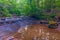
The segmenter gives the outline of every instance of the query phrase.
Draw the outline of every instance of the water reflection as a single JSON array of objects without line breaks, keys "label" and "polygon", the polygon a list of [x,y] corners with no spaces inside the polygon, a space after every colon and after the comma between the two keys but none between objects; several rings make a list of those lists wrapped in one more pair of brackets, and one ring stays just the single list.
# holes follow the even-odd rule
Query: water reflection
[{"label": "water reflection", "polygon": [[[21,35],[23,36],[22,40],[60,40],[60,32],[58,30],[46,28],[48,27],[45,25],[32,25],[32,27],[30,27],[30,26],[26,28],[22,28],[21,32],[20,30],[21,34],[19,34],[18,32],[14,35],[13,36],[17,39],[21,39]],[[20,35],[20,36],[19,37],[19,35]]]},{"label": "water reflection", "polygon": [[16,32],[11,34],[11,36],[10,34],[9,36],[10,32],[7,37],[5,34],[4,37],[0,37],[1,40],[60,40],[60,34],[59,30],[54,29],[50,29],[45,25],[43,24],[39,25],[41,24],[36,25],[38,24],[34,25],[32,25],[28,26],[30,25],[25,25],[25,28],[24,26],[19,28],[18,28]]}]

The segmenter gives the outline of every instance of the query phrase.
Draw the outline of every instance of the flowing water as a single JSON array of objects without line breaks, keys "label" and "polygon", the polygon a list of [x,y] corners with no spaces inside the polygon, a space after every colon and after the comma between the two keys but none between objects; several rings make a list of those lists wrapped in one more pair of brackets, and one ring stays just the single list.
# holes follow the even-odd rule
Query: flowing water
[{"label": "flowing water", "polygon": [[[10,35],[11,39],[12,40],[60,40],[60,31],[56,29],[58,29],[59,28],[55,29],[49,29],[46,25],[42,24],[37,24],[33,25],[20,28],[17,32],[12,35],[12,38]],[[7,36],[5,40],[9,40]]]},{"label": "flowing water", "polygon": [[18,31],[14,36],[13,34],[14,38],[18,39],[17,40],[21,39],[22,40],[60,40],[60,31],[56,29],[49,29],[46,25],[41,24],[37,24],[27,27],[27,29],[26,31],[23,27],[20,33]]},{"label": "flowing water", "polygon": [[32,24],[32,22],[29,18],[30,21],[24,21],[26,20],[22,21],[18,21],[14,23],[10,24],[7,23],[6,25],[6,23],[0,26],[0,40],[60,40],[60,23],[58,27],[59,28],[53,29],[48,28],[48,26],[44,24]]}]

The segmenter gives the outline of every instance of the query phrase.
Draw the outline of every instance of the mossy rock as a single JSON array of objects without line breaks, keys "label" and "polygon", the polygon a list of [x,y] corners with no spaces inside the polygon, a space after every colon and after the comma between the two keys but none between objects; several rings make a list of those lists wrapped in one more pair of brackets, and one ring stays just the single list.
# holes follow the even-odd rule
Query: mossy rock
[{"label": "mossy rock", "polygon": [[52,28],[53,29],[58,28],[58,24],[50,24],[49,23],[48,28]]}]

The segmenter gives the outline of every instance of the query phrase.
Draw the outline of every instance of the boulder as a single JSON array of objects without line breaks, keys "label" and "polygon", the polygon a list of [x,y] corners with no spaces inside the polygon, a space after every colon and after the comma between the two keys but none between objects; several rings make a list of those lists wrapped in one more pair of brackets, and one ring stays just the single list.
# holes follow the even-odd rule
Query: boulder
[{"label": "boulder", "polygon": [[48,27],[53,29],[58,28],[58,24],[49,24]]}]

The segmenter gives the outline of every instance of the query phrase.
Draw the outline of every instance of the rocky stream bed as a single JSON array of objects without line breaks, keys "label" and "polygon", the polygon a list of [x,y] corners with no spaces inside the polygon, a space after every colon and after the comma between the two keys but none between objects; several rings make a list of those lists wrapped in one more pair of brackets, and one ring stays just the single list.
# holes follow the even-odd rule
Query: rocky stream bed
[{"label": "rocky stream bed", "polygon": [[[24,28],[28,26],[29,25],[42,24],[41,22],[36,22],[35,23],[34,18],[26,17],[21,17],[17,18],[9,18],[3,19],[5,18],[1,19],[0,20],[0,40],[10,40],[8,39],[4,39],[7,38],[13,35],[19,31],[17,30],[21,30],[19,29]],[[57,29],[54,29],[60,31],[60,24]],[[49,24],[46,22],[44,24],[43,22],[43,26],[45,24]],[[32,26],[32,28],[33,28],[33,27]],[[18,40],[18,39],[17,38],[17,40]]]}]

